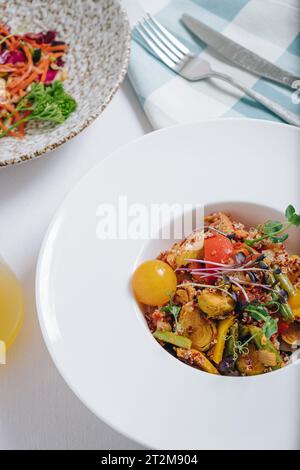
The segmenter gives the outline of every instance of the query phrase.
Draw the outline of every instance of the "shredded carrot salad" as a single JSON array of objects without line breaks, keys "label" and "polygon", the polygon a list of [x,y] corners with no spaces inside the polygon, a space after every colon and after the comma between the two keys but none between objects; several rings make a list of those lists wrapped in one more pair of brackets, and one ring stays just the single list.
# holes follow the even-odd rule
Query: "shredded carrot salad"
[{"label": "shredded carrot salad", "polygon": [[[41,120],[62,123],[76,107],[75,101],[65,92],[61,83],[68,77],[64,68],[64,56],[69,47],[65,42],[56,40],[56,32],[52,31],[37,33],[12,33],[6,25],[0,23],[0,138],[7,136],[24,138],[26,123],[30,120]],[[48,90],[58,81],[60,86],[55,85],[52,91]],[[48,111],[45,113],[46,106]]]}]

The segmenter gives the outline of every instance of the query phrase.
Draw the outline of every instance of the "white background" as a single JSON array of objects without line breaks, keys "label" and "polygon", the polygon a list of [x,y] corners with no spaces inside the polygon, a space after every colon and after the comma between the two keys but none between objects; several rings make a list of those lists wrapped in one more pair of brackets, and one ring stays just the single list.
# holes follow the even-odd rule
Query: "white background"
[{"label": "white background", "polygon": [[85,131],[59,149],[37,160],[21,165],[0,170],[0,253],[6,260],[20,279],[24,287],[26,302],[25,320],[20,335],[8,354],[8,364],[0,367],[0,449],[139,449],[138,445],[130,441],[104,424],[90,412],[84,406],[69,389],[57,371],[46,349],[39,327],[35,304],[35,269],[40,246],[49,222],[66,194],[87,171],[118,147],[150,131],[150,127],[127,79],[105,112]]}]

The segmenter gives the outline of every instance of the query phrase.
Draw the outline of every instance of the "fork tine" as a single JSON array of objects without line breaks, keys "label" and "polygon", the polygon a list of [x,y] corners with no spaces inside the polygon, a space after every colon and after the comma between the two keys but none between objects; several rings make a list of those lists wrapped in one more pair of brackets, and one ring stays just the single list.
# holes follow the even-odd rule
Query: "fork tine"
[{"label": "fork tine", "polygon": [[155,35],[161,42],[165,46],[174,54],[181,60],[185,57],[185,54],[183,53],[173,44],[171,42],[164,34],[162,34],[160,30],[151,19],[151,16],[150,19],[148,14],[147,16],[149,17],[144,19],[144,26],[147,25],[153,31]]},{"label": "fork tine", "polygon": [[147,16],[152,22],[157,27],[172,44],[184,54],[188,54],[190,53],[189,49],[185,46],[172,34],[160,23],[151,15],[148,12]]},{"label": "fork tine", "polygon": [[156,45],[152,40],[152,39],[147,36],[139,25],[138,24],[135,28],[136,32],[139,34],[146,44],[151,51],[153,53],[164,63],[170,68],[174,70],[175,68],[175,63],[158,47]]},{"label": "fork tine", "polygon": [[172,59],[174,63],[176,63],[181,59],[176,55],[164,44],[153,30],[150,29],[146,22],[143,23],[139,23],[139,26],[143,29],[144,33],[146,33],[164,53]]}]

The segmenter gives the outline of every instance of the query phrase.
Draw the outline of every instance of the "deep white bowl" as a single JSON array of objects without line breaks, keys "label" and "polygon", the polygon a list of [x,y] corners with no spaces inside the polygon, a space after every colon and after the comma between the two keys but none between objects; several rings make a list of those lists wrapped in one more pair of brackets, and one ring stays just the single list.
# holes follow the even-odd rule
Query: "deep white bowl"
[{"label": "deep white bowl", "polygon": [[[300,130],[287,125],[251,120],[219,120],[171,128],[153,133],[120,149],[91,171],[68,196],[57,213],[47,233],[39,258],[36,287],[39,318],[46,344],[57,367],[74,392],[94,413],[116,429],[150,448],[173,449],[299,449],[299,400],[300,384],[299,363],[271,373],[253,377],[225,377],[208,374],[187,366],[166,352],[153,338],[132,295],[129,278],[140,259],[156,256],[161,247],[159,242],[140,240],[99,240],[96,235],[98,219],[97,212],[100,203],[117,204],[120,195],[126,195],[129,203],[204,203],[209,211],[224,206],[247,223],[255,224],[269,217],[280,217],[289,203],[299,207],[299,158]],[[299,252],[299,238],[290,238],[291,249]]]}]

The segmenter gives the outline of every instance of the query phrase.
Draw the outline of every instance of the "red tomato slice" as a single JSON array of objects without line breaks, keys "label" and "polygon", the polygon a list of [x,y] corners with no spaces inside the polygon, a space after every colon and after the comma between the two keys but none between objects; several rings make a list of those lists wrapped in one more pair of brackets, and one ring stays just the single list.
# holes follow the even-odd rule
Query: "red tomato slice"
[{"label": "red tomato slice", "polygon": [[281,334],[285,334],[287,331],[289,327],[289,324],[282,320],[281,320],[279,321],[278,322],[278,333]]},{"label": "red tomato slice", "polygon": [[[212,261],[218,263],[226,264],[229,260],[234,251],[233,246],[230,240],[226,237],[217,233],[212,236],[206,239],[204,243],[204,257],[205,261]],[[209,284],[213,284],[217,278],[211,275],[206,278],[206,282]],[[209,263],[205,263],[207,268],[218,267]],[[212,270],[209,274],[213,274]]]},{"label": "red tomato slice", "polygon": [[[229,259],[233,253],[234,250],[231,241],[225,236],[217,233],[212,236],[205,239],[204,246],[204,257],[206,261],[212,261],[212,262],[225,264],[228,263]],[[214,266],[208,263],[205,265],[208,267],[212,267]]]},{"label": "red tomato slice", "polygon": [[[204,261],[212,261],[218,263],[227,264],[234,251],[233,246],[231,242],[227,237],[220,234],[216,234],[206,239],[204,243]],[[212,284],[216,281],[216,277],[213,276],[214,272],[213,270],[209,271],[207,277],[198,276],[197,274],[193,274],[193,279],[197,282],[208,284]],[[196,262],[191,262],[188,266],[195,269],[203,267]],[[206,268],[218,268],[214,264],[206,263]]]},{"label": "red tomato slice", "polygon": [[[206,279],[199,275],[195,274],[192,275],[194,281],[200,283],[205,283]],[[194,269],[199,269],[197,268],[202,267],[199,263],[195,262],[192,262],[190,263],[189,264],[189,268]]]}]

